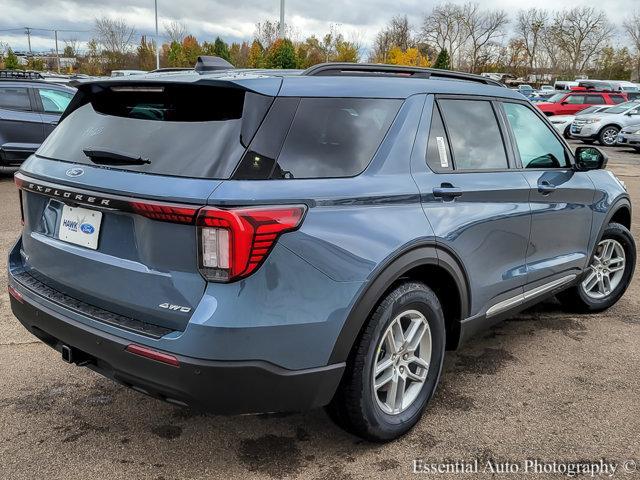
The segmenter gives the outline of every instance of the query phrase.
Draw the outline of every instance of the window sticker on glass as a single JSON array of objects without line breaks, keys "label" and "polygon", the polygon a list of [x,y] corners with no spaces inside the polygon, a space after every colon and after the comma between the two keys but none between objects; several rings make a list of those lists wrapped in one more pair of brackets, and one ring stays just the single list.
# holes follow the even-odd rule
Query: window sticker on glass
[{"label": "window sticker on glass", "polygon": [[443,137],[437,136],[436,139],[438,151],[440,162],[442,168],[448,168],[448,161],[446,149],[445,145],[445,141]]}]

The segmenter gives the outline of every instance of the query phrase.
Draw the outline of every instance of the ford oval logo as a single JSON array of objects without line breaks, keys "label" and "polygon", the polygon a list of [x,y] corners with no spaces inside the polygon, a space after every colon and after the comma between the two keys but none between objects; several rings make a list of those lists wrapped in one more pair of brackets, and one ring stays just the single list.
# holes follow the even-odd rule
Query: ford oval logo
[{"label": "ford oval logo", "polygon": [[87,223],[83,223],[80,227],[81,231],[86,234],[90,234],[89,235],[94,233],[95,229],[92,225]]},{"label": "ford oval logo", "polygon": [[69,177],[76,177],[80,176],[84,174],[84,170],[81,168],[71,168],[66,171],[66,175]]}]

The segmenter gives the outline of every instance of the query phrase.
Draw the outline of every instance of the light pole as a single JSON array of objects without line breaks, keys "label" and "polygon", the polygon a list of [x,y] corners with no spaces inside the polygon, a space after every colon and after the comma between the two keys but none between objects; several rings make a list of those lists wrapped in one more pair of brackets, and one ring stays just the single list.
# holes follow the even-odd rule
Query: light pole
[{"label": "light pole", "polygon": [[280,3],[280,20],[279,31],[279,35],[281,39],[284,39],[285,35],[285,12],[284,14],[285,6],[285,0],[281,0]]},{"label": "light pole", "polygon": [[155,32],[156,54],[156,69],[160,68],[159,56],[159,52],[160,46],[158,32],[158,15],[157,0],[154,0],[155,6]]}]

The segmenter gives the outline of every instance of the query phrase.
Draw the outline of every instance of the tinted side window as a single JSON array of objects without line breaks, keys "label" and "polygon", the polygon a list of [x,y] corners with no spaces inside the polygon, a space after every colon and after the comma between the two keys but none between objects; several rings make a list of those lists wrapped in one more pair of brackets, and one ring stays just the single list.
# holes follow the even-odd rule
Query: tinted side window
[{"label": "tinted side window", "polygon": [[583,95],[569,95],[565,100],[566,103],[571,104],[585,104],[585,96]]},{"label": "tinted side window", "polygon": [[602,95],[587,95],[586,98],[586,104],[600,105],[605,103],[604,99]]},{"label": "tinted side window", "polygon": [[612,101],[614,104],[618,104],[622,103],[626,101],[624,97],[620,95],[611,95],[610,97]]},{"label": "tinted side window", "polygon": [[448,143],[446,133],[438,107],[434,105],[428,142],[427,151],[427,162],[430,168],[435,171],[450,171],[453,167]]},{"label": "tinted side window", "polygon": [[447,129],[454,159],[454,165],[457,170],[470,169],[504,169],[509,167],[502,137],[491,102],[478,100],[441,100],[439,102]]},{"label": "tinted side window", "polygon": [[530,109],[522,104],[510,103],[504,103],[504,108],[510,125],[514,134],[522,163],[524,168],[563,168],[570,165],[563,145],[542,120]]},{"label": "tinted side window", "polygon": [[4,108],[13,110],[30,111],[31,109],[31,105],[27,88],[17,87],[0,87],[0,108]]},{"label": "tinted side window", "polygon": [[38,90],[43,106],[44,111],[50,113],[57,113],[62,114],[73,97],[73,93],[51,89],[45,89],[39,88]]},{"label": "tinted side window", "polygon": [[304,178],[345,177],[357,175],[366,168],[384,137],[400,107],[402,100],[383,99],[322,98],[302,98],[272,175],[273,178]]}]

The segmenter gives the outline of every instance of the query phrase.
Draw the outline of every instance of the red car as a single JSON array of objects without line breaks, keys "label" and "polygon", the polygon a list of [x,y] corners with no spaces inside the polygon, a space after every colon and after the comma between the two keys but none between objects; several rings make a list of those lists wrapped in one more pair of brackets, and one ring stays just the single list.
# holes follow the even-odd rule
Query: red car
[{"label": "red car", "polygon": [[546,116],[561,115],[574,115],[584,109],[594,105],[603,105],[618,104],[627,101],[627,97],[625,93],[621,92],[609,92],[582,90],[571,90],[573,91],[562,93],[558,93],[549,98],[547,102],[540,102],[535,104]]}]

